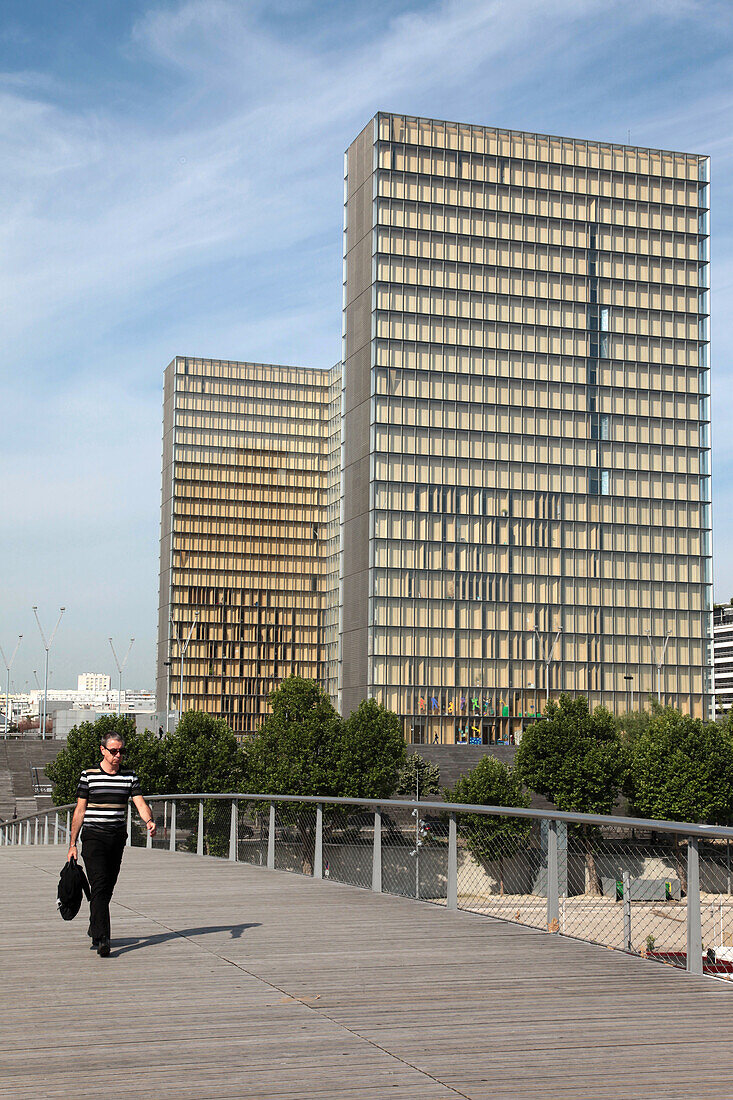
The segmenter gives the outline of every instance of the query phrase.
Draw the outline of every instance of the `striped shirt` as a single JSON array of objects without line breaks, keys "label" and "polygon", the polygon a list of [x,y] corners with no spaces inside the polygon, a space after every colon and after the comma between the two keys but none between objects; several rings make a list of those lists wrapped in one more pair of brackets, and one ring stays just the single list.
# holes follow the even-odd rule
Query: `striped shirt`
[{"label": "striped shirt", "polygon": [[100,767],[85,769],[80,778],[77,790],[77,797],[88,800],[83,824],[85,828],[113,830],[126,829],[126,812],[129,799],[142,793],[138,777],[134,772],[120,770],[116,775],[109,774]]}]

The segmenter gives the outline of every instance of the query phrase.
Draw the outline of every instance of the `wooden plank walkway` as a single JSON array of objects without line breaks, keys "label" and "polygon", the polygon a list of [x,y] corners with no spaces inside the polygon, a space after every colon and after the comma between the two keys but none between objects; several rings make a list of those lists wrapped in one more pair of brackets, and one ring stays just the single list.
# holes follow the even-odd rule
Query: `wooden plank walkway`
[{"label": "wooden plank walkway", "polygon": [[113,906],[113,955],[105,961],[88,949],[85,908],[73,923],[63,923],[55,911],[55,889],[64,854],[59,848],[0,848],[0,1099],[128,1096],[183,1100],[226,1098],[342,1100],[505,1098],[608,1100],[733,1097],[733,987],[609,951],[483,917],[278,872],[167,851],[127,850]]}]

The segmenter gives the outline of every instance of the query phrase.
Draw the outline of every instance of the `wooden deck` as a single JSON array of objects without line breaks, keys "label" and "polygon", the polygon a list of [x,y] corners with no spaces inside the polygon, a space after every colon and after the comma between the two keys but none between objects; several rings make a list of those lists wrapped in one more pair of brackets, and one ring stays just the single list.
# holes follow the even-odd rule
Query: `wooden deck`
[{"label": "wooden deck", "polygon": [[128,849],[112,910],[114,950],[106,961],[88,949],[85,907],[74,923],[64,923],[55,911],[55,889],[64,854],[57,848],[2,848],[0,852],[0,1099],[133,1096],[146,1098],[324,1100],[551,1098],[608,1099],[733,1097],[733,987],[614,952],[483,917],[296,876],[190,855]]}]

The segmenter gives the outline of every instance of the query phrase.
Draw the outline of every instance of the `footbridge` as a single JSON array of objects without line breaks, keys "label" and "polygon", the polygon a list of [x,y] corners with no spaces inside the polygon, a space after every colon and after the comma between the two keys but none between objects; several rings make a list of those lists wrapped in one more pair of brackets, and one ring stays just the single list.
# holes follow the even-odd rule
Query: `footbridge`
[{"label": "footbridge", "polygon": [[151,798],[159,832],[151,842],[134,818],[112,909],[112,954],[103,960],[89,950],[84,911],[73,923],[63,923],[55,911],[55,888],[66,850],[69,807],[0,824],[0,1097],[108,1097],[120,1091],[140,1097],[354,1100],[465,1098],[729,1098],[733,1093],[733,965],[730,830],[674,823],[404,801],[304,800],[237,795]]}]

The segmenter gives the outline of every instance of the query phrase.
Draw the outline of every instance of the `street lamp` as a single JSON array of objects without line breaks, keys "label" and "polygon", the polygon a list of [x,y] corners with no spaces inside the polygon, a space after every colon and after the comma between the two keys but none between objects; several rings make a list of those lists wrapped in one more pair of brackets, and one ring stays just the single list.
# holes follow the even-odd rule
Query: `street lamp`
[{"label": "street lamp", "polygon": [[630,704],[629,713],[633,712],[633,676],[630,674],[624,674],[624,680],[626,681],[627,689],[627,693],[631,692],[630,693]]},{"label": "street lamp", "polygon": [[11,715],[10,692],[10,676],[11,668],[23,636],[20,634],[11,657],[10,662],[7,661],[4,651],[0,645],[0,653],[5,664],[7,671],[6,704],[5,719],[5,738],[7,739],[9,732],[9,727]]},{"label": "street lamp", "polygon": [[131,638],[124,660],[120,663],[113,644],[113,640],[110,636],[109,641],[117,668],[119,675],[118,704],[117,709],[117,714],[120,715],[121,705],[122,681],[123,671],[128,660],[135,638]]},{"label": "street lamp", "polygon": [[179,692],[179,722],[182,716],[184,668],[185,655],[199,617],[199,611],[194,611],[194,618],[184,644],[181,647],[181,640],[174,622],[171,617],[171,625],[173,628],[174,634],[179,647],[180,661]]},{"label": "street lamp", "polygon": [[667,630],[662,649],[660,660],[657,663],[656,656],[656,648],[652,642],[650,630],[647,633],[654,663],[656,664],[657,670],[657,688],[658,702],[661,703],[661,668],[664,663],[667,646],[671,635],[671,631]]},{"label": "street lamp", "polygon": [[47,709],[48,674],[49,652],[62,618],[65,611],[65,607],[61,607],[59,617],[52,633],[47,641],[37,613],[37,606],[33,605],[33,610],[46,652],[45,661],[44,698],[43,715],[42,738],[45,739],[46,733]]},{"label": "street lamp", "polygon": [[[550,667],[557,642],[562,632],[562,626],[556,632],[553,642],[546,660],[542,658],[545,668],[545,682],[547,701],[549,703],[549,694],[550,690],[549,673]],[[544,650],[545,647],[538,628],[535,624],[534,630],[540,650]]]},{"label": "street lamp", "polygon": [[170,673],[171,661],[167,660],[163,662],[166,669],[166,736],[169,732],[170,700]]}]

